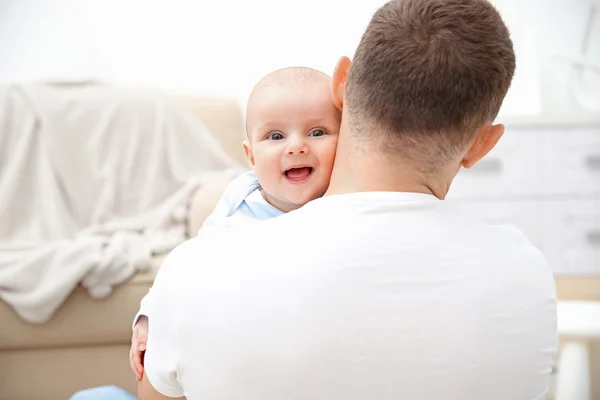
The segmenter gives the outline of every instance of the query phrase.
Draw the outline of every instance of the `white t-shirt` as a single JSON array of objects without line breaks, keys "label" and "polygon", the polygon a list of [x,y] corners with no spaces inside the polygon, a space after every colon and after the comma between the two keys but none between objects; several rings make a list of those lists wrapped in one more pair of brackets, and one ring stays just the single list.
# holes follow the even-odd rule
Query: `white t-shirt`
[{"label": "white t-shirt", "polygon": [[[230,182],[211,214],[206,219],[203,224],[201,229],[208,229],[216,227],[222,228],[259,221],[263,221],[283,215],[285,213],[278,209],[266,201],[260,192],[261,186],[254,172],[250,171],[240,175]],[[147,295],[141,300],[140,309],[133,319],[132,328],[133,330],[140,316],[149,316],[149,312],[145,306]]]},{"label": "white t-shirt", "polygon": [[256,224],[201,231],[199,235],[175,249],[166,259],[147,301],[152,314],[144,370],[153,386],[166,396],[185,396],[189,399],[302,400],[310,399],[379,400],[417,399],[472,400],[519,400],[542,399],[549,385],[550,374],[557,348],[555,285],[543,255],[515,228],[488,226],[456,210],[452,205],[425,194],[385,192],[369,192],[324,197],[280,217]]}]

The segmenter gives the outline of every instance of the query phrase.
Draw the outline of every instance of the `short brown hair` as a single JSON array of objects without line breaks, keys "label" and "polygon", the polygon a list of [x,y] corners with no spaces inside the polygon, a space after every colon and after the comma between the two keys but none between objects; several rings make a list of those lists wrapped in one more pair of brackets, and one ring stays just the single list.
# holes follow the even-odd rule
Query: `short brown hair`
[{"label": "short brown hair", "polygon": [[410,158],[419,157],[433,168],[456,156],[471,140],[476,129],[496,117],[512,80],[516,64],[512,41],[508,30],[497,10],[486,0],[392,0],[376,11],[361,40],[354,57],[347,80],[345,104],[348,108],[350,129],[358,135],[367,136],[375,130],[383,131],[386,136],[381,138],[382,149],[389,151],[400,151]]}]

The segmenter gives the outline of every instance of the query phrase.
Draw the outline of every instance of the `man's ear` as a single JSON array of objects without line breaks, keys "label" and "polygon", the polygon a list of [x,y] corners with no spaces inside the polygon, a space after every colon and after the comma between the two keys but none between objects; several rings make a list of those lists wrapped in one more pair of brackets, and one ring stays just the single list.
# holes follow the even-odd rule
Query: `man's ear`
[{"label": "man's ear", "polygon": [[255,165],[253,152],[249,142],[246,138],[246,140],[244,140],[242,144],[244,151],[245,155],[252,167]]},{"label": "man's ear", "polygon": [[346,82],[351,62],[349,58],[344,56],[339,59],[334,70],[332,81],[332,97],[335,107],[342,111],[344,101],[344,97]]},{"label": "man's ear", "polygon": [[461,163],[464,168],[471,168],[493,149],[503,134],[505,129],[504,125],[497,125],[487,124],[479,129],[476,133],[470,148],[465,155]]}]

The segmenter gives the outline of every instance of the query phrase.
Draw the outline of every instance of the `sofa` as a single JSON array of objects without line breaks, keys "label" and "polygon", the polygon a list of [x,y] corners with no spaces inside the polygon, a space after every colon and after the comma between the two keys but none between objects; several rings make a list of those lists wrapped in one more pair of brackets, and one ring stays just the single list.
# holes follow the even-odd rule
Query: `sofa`
[{"label": "sofa", "polygon": [[[50,320],[43,324],[29,324],[19,317],[10,306],[0,301],[0,400],[51,400],[68,399],[75,391],[102,385],[117,385],[135,394],[136,382],[129,366],[128,355],[131,338],[131,321],[138,309],[141,298],[146,294],[161,263],[164,255],[155,257],[151,270],[137,273],[134,277],[118,287],[104,300],[93,300],[83,287],[77,287]],[[241,147],[244,132],[243,113],[238,104],[232,99],[183,95],[174,95],[174,100],[182,102],[193,110],[216,138],[226,152],[235,160],[242,164],[246,163]],[[195,193],[187,211],[187,233],[197,232],[204,220],[212,210],[225,187],[231,179],[231,175],[224,172],[221,176],[218,172]]]}]

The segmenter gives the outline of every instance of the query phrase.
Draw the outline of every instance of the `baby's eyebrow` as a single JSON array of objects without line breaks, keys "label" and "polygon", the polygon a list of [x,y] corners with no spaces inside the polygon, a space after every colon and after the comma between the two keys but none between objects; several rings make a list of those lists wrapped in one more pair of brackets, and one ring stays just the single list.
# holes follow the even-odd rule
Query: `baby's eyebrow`
[{"label": "baby's eyebrow", "polygon": [[257,125],[260,128],[268,128],[278,126],[280,126],[284,124],[284,121],[278,120],[267,120],[262,122]]},{"label": "baby's eyebrow", "polygon": [[259,135],[261,135],[273,132],[285,132],[283,131],[285,130],[281,129],[275,125],[266,125],[268,126],[263,126],[258,128],[255,132]]},{"label": "baby's eyebrow", "polygon": [[319,115],[314,115],[307,118],[306,117],[307,122],[321,121],[326,120],[329,116],[326,114],[317,114]]}]

